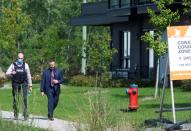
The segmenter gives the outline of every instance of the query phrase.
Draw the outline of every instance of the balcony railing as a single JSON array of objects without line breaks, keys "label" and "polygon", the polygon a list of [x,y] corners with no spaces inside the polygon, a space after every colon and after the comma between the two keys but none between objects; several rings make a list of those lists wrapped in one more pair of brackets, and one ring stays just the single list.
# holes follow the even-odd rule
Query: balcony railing
[{"label": "balcony railing", "polygon": [[147,4],[152,3],[151,0],[111,0],[107,1],[110,3],[108,5],[110,6],[108,7],[112,9],[113,8],[121,8],[134,6],[139,5]]}]

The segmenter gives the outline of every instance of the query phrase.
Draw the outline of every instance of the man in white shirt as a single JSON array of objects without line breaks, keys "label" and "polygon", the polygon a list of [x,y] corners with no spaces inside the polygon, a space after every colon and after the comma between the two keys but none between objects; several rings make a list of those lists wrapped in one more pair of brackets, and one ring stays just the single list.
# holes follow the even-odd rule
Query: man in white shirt
[{"label": "man in white shirt", "polygon": [[27,94],[29,89],[29,92],[32,92],[32,83],[30,71],[28,64],[24,62],[24,54],[22,53],[18,53],[18,59],[10,65],[6,73],[6,76],[11,78],[12,80],[12,90],[13,100],[14,118],[17,119],[18,119],[18,103],[17,99],[19,94],[19,92],[21,92],[23,101],[23,112],[24,120],[27,120],[28,116],[27,111]]}]

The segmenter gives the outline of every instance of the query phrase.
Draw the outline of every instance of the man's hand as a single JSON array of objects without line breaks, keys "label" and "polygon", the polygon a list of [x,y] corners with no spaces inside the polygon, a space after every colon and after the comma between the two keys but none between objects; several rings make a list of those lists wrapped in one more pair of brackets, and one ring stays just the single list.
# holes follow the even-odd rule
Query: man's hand
[{"label": "man's hand", "polygon": [[29,86],[29,92],[32,92],[32,86]]},{"label": "man's hand", "polygon": [[41,96],[44,96],[44,92],[41,92]]},{"label": "man's hand", "polygon": [[54,79],[53,78],[53,83],[56,84],[60,83],[59,82],[58,80]]},{"label": "man's hand", "polygon": [[16,74],[16,71],[13,71],[11,72],[13,76],[14,75]]}]

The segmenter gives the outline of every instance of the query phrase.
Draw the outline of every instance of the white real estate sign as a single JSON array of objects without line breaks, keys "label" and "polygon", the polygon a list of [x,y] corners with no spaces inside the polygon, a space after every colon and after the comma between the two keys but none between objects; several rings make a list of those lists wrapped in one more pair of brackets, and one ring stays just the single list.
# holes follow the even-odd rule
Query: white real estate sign
[{"label": "white real estate sign", "polygon": [[168,40],[168,50],[169,56],[170,74],[170,79],[172,80],[176,80],[191,79],[191,26],[171,26],[167,28]]}]

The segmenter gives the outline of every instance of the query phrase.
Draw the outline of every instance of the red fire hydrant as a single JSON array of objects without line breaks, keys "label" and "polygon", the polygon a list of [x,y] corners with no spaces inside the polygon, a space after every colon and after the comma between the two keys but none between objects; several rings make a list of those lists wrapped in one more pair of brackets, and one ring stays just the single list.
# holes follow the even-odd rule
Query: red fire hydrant
[{"label": "red fire hydrant", "polygon": [[130,94],[129,95],[129,110],[134,111],[132,110],[137,110],[138,108],[138,85],[134,84],[130,84],[130,88],[126,90],[126,93]]}]

